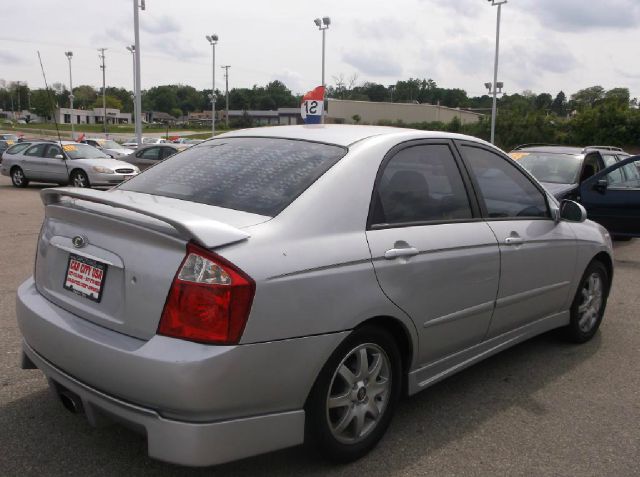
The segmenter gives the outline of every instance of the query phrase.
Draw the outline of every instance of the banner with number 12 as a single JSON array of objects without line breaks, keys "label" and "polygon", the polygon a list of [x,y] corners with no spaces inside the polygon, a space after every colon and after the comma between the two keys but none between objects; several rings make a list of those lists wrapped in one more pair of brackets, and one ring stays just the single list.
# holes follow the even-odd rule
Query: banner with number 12
[{"label": "banner with number 12", "polygon": [[322,118],[324,111],[324,99],[325,89],[322,85],[304,95],[301,106],[301,115],[306,125],[307,124],[319,124],[322,122]]}]

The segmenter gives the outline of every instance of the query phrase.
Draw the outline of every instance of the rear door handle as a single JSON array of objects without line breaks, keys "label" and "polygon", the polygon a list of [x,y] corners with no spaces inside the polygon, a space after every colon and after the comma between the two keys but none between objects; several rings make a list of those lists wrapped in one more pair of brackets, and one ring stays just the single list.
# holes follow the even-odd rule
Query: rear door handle
[{"label": "rear door handle", "polygon": [[400,257],[408,257],[418,255],[419,253],[418,249],[411,247],[405,247],[401,248],[395,248],[387,250],[384,255],[385,259],[390,260]]},{"label": "rear door handle", "polygon": [[504,242],[507,245],[518,245],[524,243],[524,239],[522,237],[518,237],[510,236],[505,239]]}]

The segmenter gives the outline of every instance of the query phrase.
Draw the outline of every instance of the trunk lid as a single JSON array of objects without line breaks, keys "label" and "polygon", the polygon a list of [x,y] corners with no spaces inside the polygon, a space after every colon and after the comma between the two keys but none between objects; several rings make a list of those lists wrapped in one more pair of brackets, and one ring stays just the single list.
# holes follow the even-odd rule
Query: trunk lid
[{"label": "trunk lid", "polygon": [[[42,198],[45,206],[45,218],[38,244],[35,274],[36,285],[40,293],[58,306],[82,318],[107,328],[142,339],[148,339],[155,335],[168,292],[176,272],[186,253],[186,242],[191,241],[210,249],[248,239],[249,235],[242,228],[269,220],[269,217],[174,199],[118,190],[102,191],[62,188],[42,190]],[[67,288],[70,269],[75,270],[78,262],[107,268],[101,279],[103,283],[99,301],[82,296],[78,288],[74,291]],[[80,258],[70,260],[73,255]]]}]

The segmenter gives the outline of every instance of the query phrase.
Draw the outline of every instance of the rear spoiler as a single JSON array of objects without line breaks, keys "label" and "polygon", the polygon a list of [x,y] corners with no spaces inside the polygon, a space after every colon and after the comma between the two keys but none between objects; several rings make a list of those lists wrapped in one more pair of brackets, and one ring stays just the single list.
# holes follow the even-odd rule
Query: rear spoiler
[{"label": "rear spoiler", "polygon": [[251,235],[230,225],[201,216],[155,203],[144,201],[137,202],[134,197],[112,192],[66,187],[68,188],[49,188],[41,190],[41,198],[45,206],[58,204],[66,197],[110,206],[135,212],[158,220],[166,223],[173,227],[181,237],[188,241],[193,240],[207,248],[211,248],[247,239]]}]

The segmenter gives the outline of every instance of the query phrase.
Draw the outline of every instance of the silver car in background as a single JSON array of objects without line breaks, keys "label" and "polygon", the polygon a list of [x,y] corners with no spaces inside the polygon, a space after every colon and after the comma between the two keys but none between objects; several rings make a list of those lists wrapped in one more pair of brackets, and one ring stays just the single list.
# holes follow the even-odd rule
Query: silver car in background
[{"label": "silver car in background", "polygon": [[80,142],[88,144],[100,150],[107,155],[113,158],[120,159],[133,153],[134,149],[127,148],[115,141],[110,139],[94,138],[87,138]]},{"label": "silver car in background", "polygon": [[15,187],[26,187],[31,181],[69,185],[76,187],[109,186],[117,185],[125,180],[138,174],[139,170],[136,166],[112,158],[90,145],[68,141],[55,142],[49,141],[32,141],[17,144],[3,153],[0,171],[3,175],[11,177],[12,182]]},{"label": "silver car in background", "polygon": [[557,202],[529,174],[497,148],[475,138],[453,134],[367,126],[320,126],[258,128],[224,134],[171,157],[113,190],[44,189],[45,219],[38,242],[34,276],[20,286],[17,296],[17,318],[24,339],[22,367],[41,369],[66,407],[76,413],[82,409],[92,424],[107,416],[145,433],[151,457],[184,465],[213,465],[307,442],[333,460],[347,461],[359,458],[374,447],[387,429],[400,396],[417,392],[489,356],[548,330],[561,327],[566,338],[579,343],[593,338],[602,320],[613,274],[611,240],[604,228],[587,220],[584,209],[573,201]]}]

